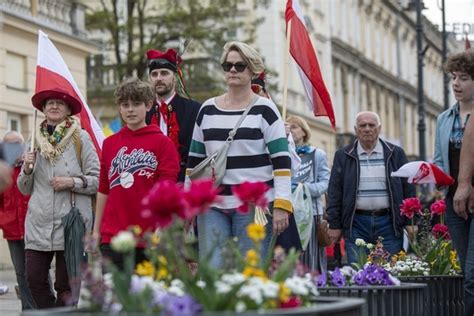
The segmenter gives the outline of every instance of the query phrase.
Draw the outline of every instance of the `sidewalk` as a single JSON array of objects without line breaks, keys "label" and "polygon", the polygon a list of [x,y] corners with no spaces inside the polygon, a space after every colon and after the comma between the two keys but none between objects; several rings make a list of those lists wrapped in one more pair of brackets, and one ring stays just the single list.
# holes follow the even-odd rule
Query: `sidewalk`
[{"label": "sidewalk", "polygon": [[16,279],[15,275],[14,270],[0,270],[0,283],[7,285],[9,289],[7,293],[3,295],[0,295],[0,316],[18,316],[21,312],[21,303],[19,299],[17,299],[16,293],[14,287],[16,283]]}]

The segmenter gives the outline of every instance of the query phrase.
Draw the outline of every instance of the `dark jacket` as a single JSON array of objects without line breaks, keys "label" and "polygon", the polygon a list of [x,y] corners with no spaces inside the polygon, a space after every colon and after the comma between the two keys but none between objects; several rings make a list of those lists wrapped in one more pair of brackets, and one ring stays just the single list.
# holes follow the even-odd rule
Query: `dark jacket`
[{"label": "dark jacket", "polygon": [[[360,166],[357,151],[358,140],[353,143],[337,151],[335,155],[330,178],[328,190],[328,206],[327,210],[329,226],[332,229],[342,229],[345,236],[350,235],[355,212],[356,195],[358,188],[360,176]],[[408,223],[400,214],[399,206],[405,198],[413,197],[417,194],[414,185],[407,183],[406,178],[394,177],[390,176],[391,172],[398,170],[401,166],[408,162],[405,154],[402,148],[385,141],[381,140],[384,151],[384,156],[387,184],[389,194],[391,213],[396,234],[400,235],[404,226]]]},{"label": "dark jacket", "polygon": [[[179,150],[180,158],[180,172],[177,181],[184,182],[185,171],[188,158],[189,149],[192,137],[195,121],[201,105],[198,102],[184,98],[176,94],[170,103],[176,113],[179,127],[179,135],[178,139],[180,146]],[[146,116],[146,122],[149,126],[152,117],[156,112],[155,106],[153,106]]]}]

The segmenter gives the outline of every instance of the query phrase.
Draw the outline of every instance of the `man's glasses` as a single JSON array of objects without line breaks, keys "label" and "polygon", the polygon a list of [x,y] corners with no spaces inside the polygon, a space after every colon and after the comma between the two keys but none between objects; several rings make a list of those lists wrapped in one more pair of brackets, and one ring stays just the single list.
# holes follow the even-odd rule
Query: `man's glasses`
[{"label": "man's glasses", "polygon": [[229,72],[234,66],[237,72],[243,72],[247,66],[248,65],[242,62],[233,63],[229,62],[223,62],[221,66],[225,72]]}]

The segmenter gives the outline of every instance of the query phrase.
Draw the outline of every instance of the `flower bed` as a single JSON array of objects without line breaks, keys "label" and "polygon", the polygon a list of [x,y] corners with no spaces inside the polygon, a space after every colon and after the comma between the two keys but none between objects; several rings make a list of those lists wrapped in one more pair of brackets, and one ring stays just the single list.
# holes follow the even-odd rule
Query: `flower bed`
[{"label": "flower bed", "polygon": [[[319,297],[314,300],[314,304],[312,306],[280,310],[273,310],[259,311],[258,315],[289,315],[293,316],[300,315],[337,316],[357,316],[361,315],[364,300],[356,298],[324,297]],[[62,315],[75,316],[98,315],[107,315],[107,313],[103,313],[91,312],[86,309],[75,309],[71,307],[64,308],[58,308],[39,310],[29,310],[25,311],[20,315],[25,316],[46,316],[53,315],[57,316]],[[244,316],[255,315],[256,311],[247,313],[225,312],[204,312],[199,315],[204,316],[230,316],[235,315]],[[141,313],[133,313],[133,315],[139,316]]]},{"label": "flower bed", "polygon": [[431,275],[429,276],[412,276],[400,277],[398,278],[404,282],[417,283],[423,283],[428,285],[425,291],[424,306],[426,316],[449,316],[464,315],[464,305],[463,276],[443,276]]},{"label": "flower bed", "polygon": [[318,288],[320,295],[325,296],[353,297],[364,298],[366,302],[363,307],[361,315],[366,316],[415,316],[424,315],[424,305],[419,303],[424,300],[424,292],[427,286],[426,284],[407,283],[403,283],[398,286],[356,286],[328,287]]}]

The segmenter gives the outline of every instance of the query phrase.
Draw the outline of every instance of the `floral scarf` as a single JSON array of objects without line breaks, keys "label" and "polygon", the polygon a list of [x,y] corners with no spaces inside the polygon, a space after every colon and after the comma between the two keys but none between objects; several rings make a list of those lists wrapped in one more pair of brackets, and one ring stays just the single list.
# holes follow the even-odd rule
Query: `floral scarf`
[{"label": "floral scarf", "polygon": [[52,163],[56,162],[61,154],[62,154],[71,140],[75,142],[80,139],[80,124],[78,119],[69,115],[65,120],[56,126],[53,133],[50,136],[47,129],[47,124],[46,120],[41,123],[39,132],[36,139],[37,143],[37,147],[43,157]]}]

